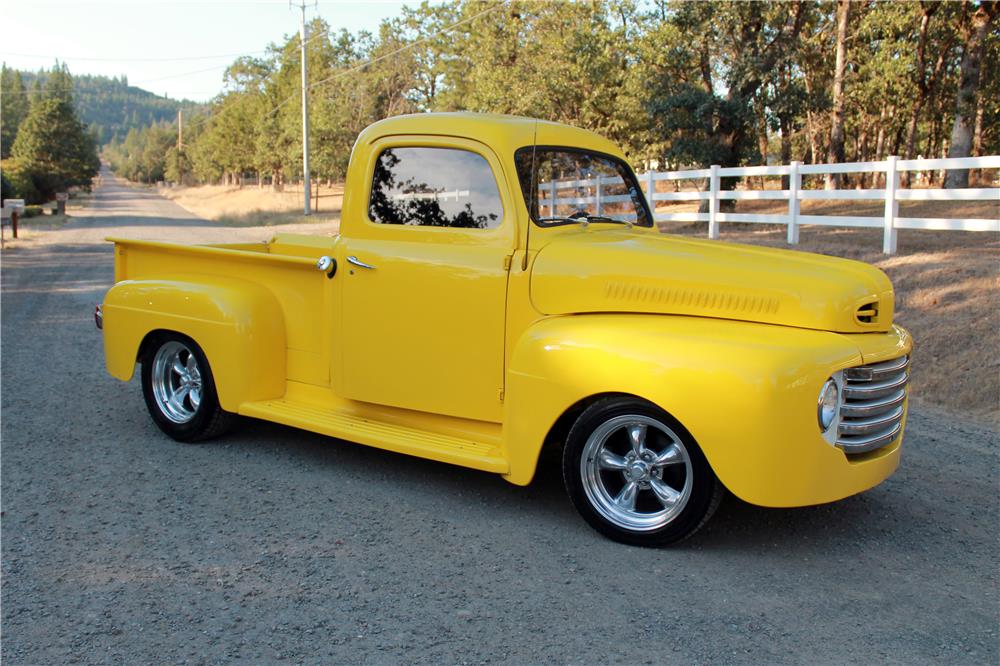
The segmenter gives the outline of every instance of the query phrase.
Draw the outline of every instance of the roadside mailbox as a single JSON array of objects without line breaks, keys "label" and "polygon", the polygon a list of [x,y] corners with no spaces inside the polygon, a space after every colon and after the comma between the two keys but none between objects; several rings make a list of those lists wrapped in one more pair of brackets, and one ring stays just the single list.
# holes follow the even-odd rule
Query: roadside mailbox
[{"label": "roadside mailbox", "polygon": [[23,199],[5,199],[2,203],[2,215],[0,215],[0,243],[2,243],[2,228],[4,224],[8,224],[8,219],[12,230],[12,237],[16,239],[18,236],[18,220],[25,207],[25,203]]}]

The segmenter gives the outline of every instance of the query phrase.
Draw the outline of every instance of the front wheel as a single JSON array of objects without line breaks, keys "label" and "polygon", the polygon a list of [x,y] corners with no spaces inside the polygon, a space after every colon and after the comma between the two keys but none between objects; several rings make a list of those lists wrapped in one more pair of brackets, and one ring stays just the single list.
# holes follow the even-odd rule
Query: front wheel
[{"label": "front wheel", "polygon": [[639,546],[661,546],[687,538],[706,523],[721,501],[723,490],[697,444],[681,425],[653,404],[634,398],[610,397],[599,400],[583,411],[569,432],[563,454],[563,473],[566,489],[575,507],[591,526],[614,540]]},{"label": "front wheel", "polygon": [[151,417],[160,429],[175,440],[186,442],[205,440],[221,434],[230,428],[235,420],[235,415],[223,410],[219,403],[212,374],[207,359],[199,346],[190,338],[174,333],[163,333],[147,342],[141,359],[142,371],[141,376],[145,401]]}]

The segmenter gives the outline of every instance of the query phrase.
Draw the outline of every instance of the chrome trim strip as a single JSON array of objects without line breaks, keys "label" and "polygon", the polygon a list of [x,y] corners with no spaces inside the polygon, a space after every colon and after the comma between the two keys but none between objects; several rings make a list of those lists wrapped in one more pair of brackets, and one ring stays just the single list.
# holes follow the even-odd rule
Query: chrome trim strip
[{"label": "chrome trim strip", "polygon": [[886,415],[880,415],[870,419],[855,421],[842,421],[839,427],[839,433],[846,435],[857,435],[868,434],[881,431],[902,419],[903,415],[903,409],[900,405]]},{"label": "chrome trim strip", "polygon": [[908,374],[904,372],[897,378],[879,382],[875,382],[868,384],[860,385],[847,382],[844,388],[844,393],[846,398],[873,398],[893,392],[897,389],[905,386],[908,380]]},{"label": "chrome trim strip", "polygon": [[890,431],[884,434],[871,437],[860,437],[856,439],[838,439],[836,446],[848,454],[863,453],[877,449],[890,443],[898,436],[902,428],[902,423],[897,423]]},{"label": "chrome trim strip", "polygon": [[874,399],[870,401],[858,401],[850,403],[844,403],[841,408],[841,412],[842,416],[848,418],[869,416],[882,413],[885,411],[902,404],[906,398],[906,392],[904,388],[900,388],[893,394],[883,399],[882,398]]},{"label": "chrome trim strip", "polygon": [[908,369],[910,362],[909,356],[904,356],[899,358],[876,364],[854,368],[849,368],[845,370],[845,375],[849,380],[856,381],[870,381],[889,376],[901,371]]}]

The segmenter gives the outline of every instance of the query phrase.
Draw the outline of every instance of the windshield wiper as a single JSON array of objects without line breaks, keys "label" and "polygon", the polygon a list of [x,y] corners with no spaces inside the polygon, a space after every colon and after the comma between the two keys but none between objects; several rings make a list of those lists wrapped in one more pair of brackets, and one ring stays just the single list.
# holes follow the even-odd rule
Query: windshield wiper
[{"label": "windshield wiper", "polygon": [[557,216],[538,218],[535,221],[541,224],[544,223],[569,224],[578,223],[585,226],[590,223],[608,223],[625,225],[631,228],[633,226],[633,222],[621,220],[599,215],[592,215],[581,212],[566,216]]}]

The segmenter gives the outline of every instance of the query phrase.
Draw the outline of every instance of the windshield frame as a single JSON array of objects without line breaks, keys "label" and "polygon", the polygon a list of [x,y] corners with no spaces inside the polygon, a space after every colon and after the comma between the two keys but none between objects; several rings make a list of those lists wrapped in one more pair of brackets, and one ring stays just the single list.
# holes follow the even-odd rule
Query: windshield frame
[{"label": "windshield frame", "polygon": [[642,228],[655,228],[655,222],[646,197],[643,193],[633,169],[626,161],[614,155],[593,149],[574,146],[530,144],[514,150],[514,166],[523,199],[531,220],[537,227],[544,228],[578,224],[583,220],[557,220],[549,222],[540,222],[539,208],[537,197],[532,201],[531,193],[537,186],[537,163],[532,165],[529,183],[523,182],[521,172],[517,167],[521,155],[532,152],[553,151],[593,155],[609,161],[616,167],[625,184],[640,194],[641,210],[645,217],[644,222],[637,218],[633,225]]}]

